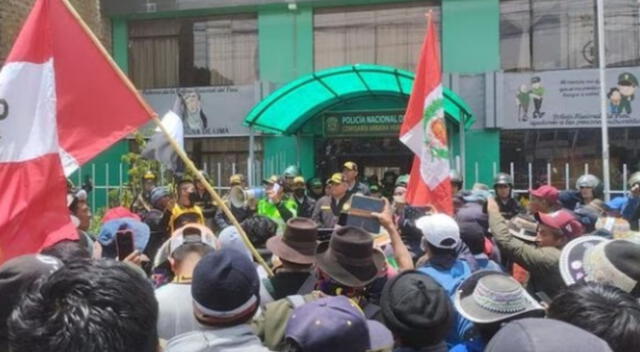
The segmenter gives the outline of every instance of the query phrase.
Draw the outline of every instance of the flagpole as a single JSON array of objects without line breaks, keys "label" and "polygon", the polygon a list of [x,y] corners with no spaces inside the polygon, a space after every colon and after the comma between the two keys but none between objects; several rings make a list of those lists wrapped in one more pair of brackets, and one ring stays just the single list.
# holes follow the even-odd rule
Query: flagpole
[{"label": "flagpole", "polygon": [[185,153],[171,136],[157,115],[141,96],[129,78],[125,75],[106,50],[98,39],[68,0],[61,0],[66,7],[75,18],[95,45],[100,51],[124,83],[152,118],[155,123],[163,133],[172,147],[188,168],[205,187],[205,188],[213,198],[220,206],[224,213],[236,228],[245,244],[259,264],[264,267],[269,276],[273,276],[273,272],[265,261],[252,244],[247,235],[234,216],[225,204],[225,203],[205,178],[199,171]]},{"label": "flagpole", "polygon": [[597,0],[597,16],[598,38],[599,69],[600,91],[600,107],[601,123],[602,145],[603,176],[605,201],[610,201],[610,168],[609,145],[607,113],[606,99],[606,78],[605,71],[606,65],[604,17],[604,7],[603,0]]}]

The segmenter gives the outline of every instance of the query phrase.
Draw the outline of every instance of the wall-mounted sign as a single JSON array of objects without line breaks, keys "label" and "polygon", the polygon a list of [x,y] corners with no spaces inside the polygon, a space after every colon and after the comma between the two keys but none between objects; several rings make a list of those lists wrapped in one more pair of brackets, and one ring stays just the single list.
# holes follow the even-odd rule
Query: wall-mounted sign
[{"label": "wall-mounted sign", "polygon": [[324,135],[328,137],[347,136],[387,136],[398,135],[404,115],[403,111],[382,111],[378,112],[358,112],[328,113],[324,115]]},{"label": "wall-mounted sign", "polygon": [[[182,117],[185,137],[211,137],[234,136],[249,136],[249,128],[242,125],[244,119],[256,102],[256,93],[254,85],[236,86],[159,89],[146,90],[142,92],[145,99],[159,116],[163,116],[167,111],[172,110]],[[153,125],[148,125],[140,131],[147,136],[153,133]]]},{"label": "wall-mounted sign", "polygon": [[[502,97],[503,105],[500,126],[505,129],[570,128],[592,128],[600,126],[599,71],[595,69],[551,71],[533,73],[503,73],[503,84]],[[608,122],[610,127],[640,126],[640,96],[636,98],[640,67],[632,68],[606,69],[606,83]]]}]

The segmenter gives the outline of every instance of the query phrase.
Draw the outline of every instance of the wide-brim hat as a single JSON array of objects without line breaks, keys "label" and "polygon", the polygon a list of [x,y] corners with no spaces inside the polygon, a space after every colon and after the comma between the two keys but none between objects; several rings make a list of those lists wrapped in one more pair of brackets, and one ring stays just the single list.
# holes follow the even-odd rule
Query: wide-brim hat
[{"label": "wide-brim hat", "polygon": [[482,324],[488,324],[500,322],[523,316],[544,316],[545,310],[521,285],[507,274],[496,271],[482,270],[474,273],[461,284],[455,296],[454,305],[457,311],[465,318],[475,323]]},{"label": "wide-brim hat", "polygon": [[363,287],[375,280],[378,275],[385,267],[385,258],[382,252],[374,250],[373,245],[373,240],[370,234],[359,228],[351,226],[346,226],[335,230],[331,237],[330,241],[319,244],[317,248],[315,257],[316,265],[333,279],[344,285],[351,287]]},{"label": "wide-brim hat", "polygon": [[268,239],[265,246],[274,254],[283,260],[297,264],[307,265],[315,263],[315,252],[317,245],[318,226],[312,219],[296,217],[288,220],[286,228],[282,236],[275,236]]},{"label": "wide-brim hat", "polygon": [[563,280],[567,286],[574,284],[585,279],[586,275],[584,264],[585,256],[599,244],[608,240],[600,236],[588,235],[580,237],[573,240],[568,243],[563,247],[560,258],[559,263],[560,272]]}]

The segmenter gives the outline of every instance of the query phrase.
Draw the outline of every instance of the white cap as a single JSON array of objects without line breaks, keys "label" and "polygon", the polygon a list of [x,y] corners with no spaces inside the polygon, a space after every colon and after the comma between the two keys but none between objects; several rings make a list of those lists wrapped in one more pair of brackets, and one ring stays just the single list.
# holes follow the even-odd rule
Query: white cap
[{"label": "white cap", "polygon": [[424,216],[416,220],[416,227],[421,230],[423,237],[423,242],[425,241],[437,248],[446,249],[453,249],[457,247],[461,240],[459,227],[455,220],[449,216],[444,214],[434,214],[430,215]]}]

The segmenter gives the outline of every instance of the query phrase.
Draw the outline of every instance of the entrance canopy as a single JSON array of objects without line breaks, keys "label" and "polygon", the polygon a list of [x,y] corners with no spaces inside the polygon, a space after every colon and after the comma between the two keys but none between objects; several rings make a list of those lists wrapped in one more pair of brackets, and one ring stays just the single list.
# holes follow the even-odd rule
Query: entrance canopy
[{"label": "entrance canopy", "polygon": [[[414,73],[390,67],[374,65],[362,65],[358,64],[322,70],[300,78],[280,88],[259,103],[253,108],[245,119],[244,124],[266,132],[278,133],[288,135],[294,134],[308,121],[318,114],[344,102],[365,96],[395,96],[408,97],[411,93],[414,77]],[[467,130],[475,121],[470,109],[455,93],[444,87],[445,109],[445,115],[458,126],[461,122]]]}]

